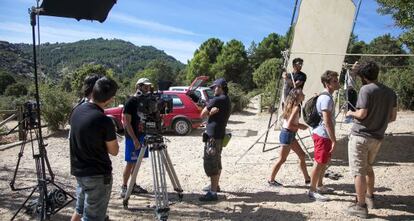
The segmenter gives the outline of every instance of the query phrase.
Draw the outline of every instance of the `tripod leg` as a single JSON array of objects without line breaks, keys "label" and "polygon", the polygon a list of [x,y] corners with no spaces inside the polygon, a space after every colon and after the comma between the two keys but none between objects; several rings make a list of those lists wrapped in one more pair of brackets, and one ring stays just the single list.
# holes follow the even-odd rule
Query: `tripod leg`
[{"label": "tripod leg", "polygon": [[147,148],[149,147],[145,146],[144,147],[140,147],[142,148],[139,155],[135,166],[132,174],[130,178],[130,180],[125,197],[124,196],[123,205],[124,209],[127,209],[128,207],[128,201],[135,183],[136,182],[136,178],[140,168],[143,158]]},{"label": "tripod leg", "polygon": [[21,210],[22,208],[23,210],[23,208],[29,200],[33,194],[37,189],[37,187],[35,187],[30,194],[26,199],[24,202],[13,216],[11,219],[11,220],[15,220],[14,219]]},{"label": "tripod leg", "polygon": [[10,183],[10,186],[12,190],[13,191],[17,190],[14,186],[16,178],[20,163],[20,161],[23,155],[26,141],[27,141],[26,136],[27,138],[27,131],[25,131],[23,143],[22,143],[19,154],[18,153],[18,158],[15,170],[13,176],[13,177]]},{"label": "tripod leg", "polygon": [[160,154],[160,150],[158,145],[156,150],[152,151],[153,154],[151,158],[153,175],[154,189],[155,199],[156,203],[156,207],[155,212],[157,216],[158,220],[166,220],[168,217],[169,208],[168,201],[168,194],[166,184],[164,164],[165,163],[163,159]]},{"label": "tripod leg", "polygon": [[165,163],[166,169],[170,178],[171,182],[173,185],[174,190],[179,193],[179,196],[181,200],[182,198],[182,193],[183,191],[180,184],[179,180],[177,176],[174,168],[171,162],[167,149],[163,149],[161,153]]}]

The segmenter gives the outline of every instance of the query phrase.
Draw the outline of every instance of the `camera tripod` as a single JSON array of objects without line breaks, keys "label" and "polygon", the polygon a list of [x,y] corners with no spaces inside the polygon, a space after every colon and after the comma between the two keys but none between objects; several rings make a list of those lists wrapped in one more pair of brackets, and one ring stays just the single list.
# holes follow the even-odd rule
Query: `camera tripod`
[{"label": "camera tripod", "polygon": [[[55,176],[51,168],[47,155],[46,146],[43,142],[43,140],[40,136],[40,132],[39,125],[36,121],[32,112],[30,111],[24,114],[24,118],[20,123],[24,129],[24,134],[22,143],[18,154],[18,158],[13,177],[10,183],[9,182],[12,191],[26,190],[27,189],[33,188],[29,195],[13,216],[11,220],[14,220],[15,218],[24,207],[29,212],[37,213],[39,220],[47,219],[52,215],[56,213],[74,200],[75,198],[53,182]],[[37,183],[35,186],[21,187],[15,187],[16,179],[20,164],[21,158],[23,157],[26,144],[30,142],[33,158],[35,160],[35,164]],[[38,199],[28,203],[32,196],[38,190],[39,195]],[[46,186],[52,184],[56,189],[48,192]],[[37,153],[35,152],[34,141],[37,141],[39,148]],[[49,175],[49,177],[46,177],[46,168]],[[70,199],[68,201],[68,195]]]},{"label": "camera tripod", "polygon": [[137,175],[139,171],[145,152],[149,147],[149,157],[151,160],[152,171],[153,177],[154,193],[155,201],[155,215],[158,220],[167,220],[169,213],[169,204],[166,180],[165,175],[165,171],[167,171],[174,189],[178,194],[180,201],[183,198],[182,189],[172,164],[169,155],[167,151],[167,147],[164,142],[164,138],[158,134],[151,134],[145,136],[144,140],[144,144],[141,150],[139,155],[130,180],[126,194],[124,198],[123,203],[124,209],[128,209],[128,201],[135,183]]}]

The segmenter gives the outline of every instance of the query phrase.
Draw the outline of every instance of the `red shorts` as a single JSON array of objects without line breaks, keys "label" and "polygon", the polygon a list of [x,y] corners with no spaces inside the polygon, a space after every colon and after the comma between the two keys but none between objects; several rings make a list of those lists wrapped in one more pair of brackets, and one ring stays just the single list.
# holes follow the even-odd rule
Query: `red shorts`
[{"label": "red shorts", "polygon": [[330,151],[332,147],[332,143],[330,139],[322,137],[316,134],[312,134],[312,138],[314,142],[314,158],[317,163],[322,164],[326,164],[329,160],[331,158],[331,154]]}]

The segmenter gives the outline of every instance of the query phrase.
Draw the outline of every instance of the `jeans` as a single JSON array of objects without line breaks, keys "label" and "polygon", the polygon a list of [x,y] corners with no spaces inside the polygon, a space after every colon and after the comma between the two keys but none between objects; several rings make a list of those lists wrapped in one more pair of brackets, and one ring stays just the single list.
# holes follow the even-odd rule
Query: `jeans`
[{"label": "jeans", "polygon": [[112,185],[112,175],[94,175],[96,176],[80,177],[76,177],[77,183],[76,194],[77,198],[76,205],[76,213],[82,216],[82,221],[101,221],[105,220],[106,214],[107,209],[110,197]]}]

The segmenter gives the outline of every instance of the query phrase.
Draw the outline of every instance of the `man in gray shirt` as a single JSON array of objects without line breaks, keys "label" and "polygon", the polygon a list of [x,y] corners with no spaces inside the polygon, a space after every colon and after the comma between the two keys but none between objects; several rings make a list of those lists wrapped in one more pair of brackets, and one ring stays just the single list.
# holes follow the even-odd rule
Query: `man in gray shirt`
[{"label": "man in gray shirt", "polygon": [[356,68],[356,73],[361,79],[363,85],[360,89],[356,107],[356,111],[348,110],[347,115],[355,118],[354,124],[351,130],[351,134],[349,138],[348,149],[349,164],[351,173],[355,179],[355,187],[357,195],[357,202],[349,207],[346,212],[350,215],[365,218],[368,216],[368,208],[374,208],[374,200],[373,196],[375,175],[372,166],[382,142],[388,123],[396,120],[397,106],[397,98],[395,92],[391,89],[377,81],[379,70],[378,64],[372,62],[364,62]]}]

